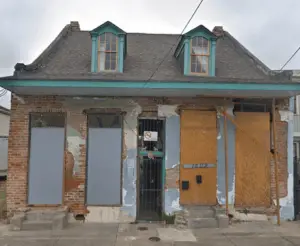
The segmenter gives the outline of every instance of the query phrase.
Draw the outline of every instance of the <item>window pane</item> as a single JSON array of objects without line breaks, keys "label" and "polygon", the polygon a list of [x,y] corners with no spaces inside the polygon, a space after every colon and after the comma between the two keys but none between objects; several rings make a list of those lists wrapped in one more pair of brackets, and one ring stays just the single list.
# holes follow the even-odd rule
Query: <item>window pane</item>
[{"label": "window pane", "polygon": [[196,63],[192,63],[191,66],[191,72],[196,73],[197,71],[197,69],[196,71],[197,67]]},{"label": "window pane", "polygon": [[196,54],[200,55],[207,54],[205,55],[209,54],[209,42],[206,38],[200,37],[194,37],[192,40],[192,54]]},{"label": "window pane", "polygon": [[114,35],[112,36],[111,37],[111,51],[116,51],[117,49],[117,39],[115,35]]},{"label": "window pane", "polygon": [[197,56],[192,56],[191,59],[191,72],[198,73],[200,72],[200,61],[199,61]]},{"label": "window pane", "polygon": [[201,58],[201,73],[207,73],[208,71],[208,57],[204,56],[200,56]]},{"label": "window pane", "polygon": [[105,53],[104,52],[100,52],[99,59],[99,65],[100,71],[103,71],[105,67],[104,64],[105,66]]},{"label": "window pane", "polygon": [[111,54],[110,53],[106,53],[105,56],[105,70],[110,70],[110,69]]},{"label": "window pane", "polygon": [[89,115],[88,116],[88,126],[91,128],[121,128],[122,124],[122,119],[121,115],[109,114],[91,114]]},{"label": "window pane", "polygon": [[109,39],[106,39],[106,51],[110,51],[111,49],[111,43]]},{"label": "window pane", "polygon": [[191,72],[196,73],[207,73],[208,71],[208,57],[206,56],[201,56],[197,55],[199,56],[191,56]]},{"label": "window pane", "polygon": [[118,53],[114,52],[112,54],[111,52],[111,57],[112,63],[117,63],[117,54]]},{"label": "window pane", "polygon": [[117,54],[115,53],[111,53],[111,70],[115,70],[116,68]]},{"label": "window pane", "polygon": [[105,34],[101,34],[100,37],[100,42],[105,42]]},{"label": "window pane", "polygon": [[64,127],[65,125],[65,115],[62,113],[31,113],[30,115],[30,119],[31,127]]}]

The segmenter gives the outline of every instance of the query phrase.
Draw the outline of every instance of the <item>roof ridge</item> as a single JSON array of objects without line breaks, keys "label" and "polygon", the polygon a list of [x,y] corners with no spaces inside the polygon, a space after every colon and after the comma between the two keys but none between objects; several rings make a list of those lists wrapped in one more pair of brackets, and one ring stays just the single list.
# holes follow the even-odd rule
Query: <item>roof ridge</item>
[{"label": "roof ridge", "polygon": [[65,25],[65,26],[56,37],[44,50],[33,62],[27,65],[26,65],[22,63],[17,63],[15,66],[15,72],[24,70],[31,71],[35,70],[42,66],[41,62],[44,58],[49,56],[52,52],[54,47],[60,42],[62,38],[66,37],[70,32],[74,31],[78,31],[79,25],[78,23],[78,27],[74,28],[74,22],[70,22],[70,24]]}]

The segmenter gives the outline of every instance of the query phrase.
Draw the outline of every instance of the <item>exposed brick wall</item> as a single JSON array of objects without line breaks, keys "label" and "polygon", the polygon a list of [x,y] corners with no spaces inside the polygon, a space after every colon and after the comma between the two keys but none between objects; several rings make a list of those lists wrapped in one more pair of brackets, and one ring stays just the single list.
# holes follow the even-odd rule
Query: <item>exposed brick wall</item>
[{"label": "exposed brick wall", "polygon": [[[278,156],[278,175],[279,193],[279,197],[282,198],[286,196],[287,196],[287,181],[288,177],[287,158],[287,148],[288,134],[287,136],[288,130],[288,123],[284,121],[281,121],[279,112],[276,112],[275,122],[276,124],[276,134],[277,144],[276,144]],[[271,193],[272,199],[276,199],[276,192],[275,171],[275,166],[274,159],[272,159],[271,164]]]},{"label": "exposed brick wall", "polygon": [[[14,98],[12,98],[11,107],[11,114],[8,159],[7,196],[7,205],[10,212],[20,208],[25,208],[27,205],[27,182],[28,170],[29,116],[29,112],[64,112],[67,116],[67,124],[78,131],[84,141],[80,145],[79,172],[75,174],[72,180],[66,178],[65,185],[64,201],[65,205],[69,205],[74,212],[84,212],[84,189],[86,170],[86,150],[85,141],[87,132],[86,125],[86,117],[83,113],[81,107],[67,107],[62,98],[53,96],[24,96],[26,104],[22,104]],[[278,142],[279,160],[279,180],[281,183],[281,197],[285,196],[287,192],[287,122],[282,122],[278,116],[276,121]],[[220,101],[213,99],[179,99],[170,98],[158,100],[143,98],[137,101],[144,108],[149,108],[154,105],[161,104],[178,104],[190,108],[205,108],[213,109],[213,105]],[[178,188],[179,168],[166,170],[166,186],[170,188]],[[66,145],[65,154],[65,167],[70,164],[67,156],[68,150]],[[274,194],[274,170],[272,170],[272,198]]]},{"label": "exposed brick wall", "polygon": [[0,180],[0,193],[4,193],[5,195],[6,191],[6,180]]},{"label": "exposed brick wall", "polygon": [[48,96],[46,97],[24,97],[27,104],[21,104],[18,100],[13,97],[11,101],[11,111],[10,130],[8,146],[8,165],[7,188],[7,207],[9,213],[19,209],[25,208],[27,205],[27,198],[28,194],[27,189],[28,166],[29,140],[29,114],[32,112],[65,112],[61,101],[55,96]]}]

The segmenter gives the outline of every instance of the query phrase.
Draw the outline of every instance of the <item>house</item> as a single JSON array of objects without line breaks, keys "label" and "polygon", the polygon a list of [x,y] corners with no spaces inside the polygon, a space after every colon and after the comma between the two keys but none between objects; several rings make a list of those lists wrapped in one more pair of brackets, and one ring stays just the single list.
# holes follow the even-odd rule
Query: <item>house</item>
[{"label": "house", "polygon": [[[88,212],[87,217],[89,221],[109,222],[159,219],[162,213],[170,214],[186,205],[225,206],[226,200],[237,208],[273,209],[275,202],[275,170],[271,150],[275,147],[271,132],[271,123],[275,121],[279,172],[279,192],[282,218],[290,219],[294,218],[293,188],[289,185],[293,180],[293,122],[289,116],[293,109],[293,96],[300,93],[300,84],[293,82],[290,73],[272,71],[220,26],[216,27],[211,31],[201,24],[183,35],[128,33],[109,21],[92,30],[82,31],[77,21],[68,24],[42,54],[31,64],[16,63],[14,74],[0,79],[0,85],[12,92],[8,163],[7,204],[10,215],[20,209],[31,207],[44,208],[66,206],[75,214]],[[271,113],[273,97],[276,102],[276,114]],[[227,136],[227,151],[225,155],[224,141]],[[225,164],[225,156],[228,156],[228,169]],[[226,173],[228,177],[228,189],[226,185]]]},{"label": "house", "polygon": [[[300,96],[296,96],[295,99],[295,104],[294,127],[294,146],[295,156],[300,157],[300,148],[299,144],[300,140]],[[292,80],[296,82],[300,82],[300,70],[293,70],[292,73],[293,73]]]},{"label": "house", "polygon": [[7,160],[8,162],[8,136],[9,132],[10,116],[10,110],[4,107],[0,106],[0,198],[1,200],[4,196],[5,198],[6,189],[7,169],[8,165]]}]

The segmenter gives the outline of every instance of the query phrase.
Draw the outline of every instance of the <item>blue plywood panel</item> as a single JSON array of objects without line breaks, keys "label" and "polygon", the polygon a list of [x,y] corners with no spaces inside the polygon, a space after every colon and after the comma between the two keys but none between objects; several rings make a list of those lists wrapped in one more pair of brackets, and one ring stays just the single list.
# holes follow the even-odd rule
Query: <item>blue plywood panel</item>
[{"label": "blue plywood panel", "polygon": [[87,205],[119,205],[121,202],[121,196],[120,192],[121,186],[121,156],[122,132],[121,128],[89,128],[88,137],[88,152],[87,181],[87,200],[86,198]]},{"label": "blue plywood panel", "polygon": [[36,205],[41,204],[62,204],[63,192],[63,176],[64,154],[64,128],[31,128],[30,152],[28,190],[28,204]]}]

